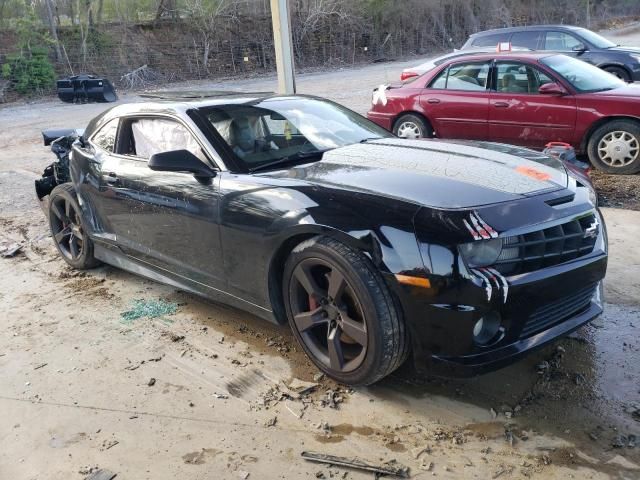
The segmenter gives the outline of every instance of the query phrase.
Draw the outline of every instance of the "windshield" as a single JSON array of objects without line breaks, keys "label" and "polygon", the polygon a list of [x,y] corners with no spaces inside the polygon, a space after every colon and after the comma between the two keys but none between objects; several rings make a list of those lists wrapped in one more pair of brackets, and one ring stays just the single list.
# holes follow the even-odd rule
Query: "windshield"
[{"label": "windshield", "polygon": [[617,45],[596,33],[586,29],[578,29],[577,32],[583,39],[590,43],[597,48],[601,48],[604,49],[614,47]]},{"label": "windshield", "polygon": [[599,68],[582,61],[563,55],[556,55],[548,57],[542,58],[541,62],[546,65],[569,82],[578,92],[592,92],[609,90],[627,85],[624,82],[613,75]]},{"label": "windshield", "polygon": [[372,139],[391,137],[390,133],[356,113],[330,101],[305,97],[273,97],[261,101],[223,105],[201,109],[202,113],[248,170],[255,170],[269,165],[298,160],[320,159],[323,151]]}]

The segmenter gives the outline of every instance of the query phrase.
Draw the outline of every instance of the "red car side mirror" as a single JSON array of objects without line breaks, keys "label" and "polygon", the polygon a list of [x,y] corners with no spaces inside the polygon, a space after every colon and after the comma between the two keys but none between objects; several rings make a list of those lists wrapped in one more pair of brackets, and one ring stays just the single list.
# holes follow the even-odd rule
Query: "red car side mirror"
[{"label": "red car side mirror", "polygon": [[561,85],[555,82],[551,82],[543,85],[539,87],[539,94],[546,94],[565,95],[569,92]]}]

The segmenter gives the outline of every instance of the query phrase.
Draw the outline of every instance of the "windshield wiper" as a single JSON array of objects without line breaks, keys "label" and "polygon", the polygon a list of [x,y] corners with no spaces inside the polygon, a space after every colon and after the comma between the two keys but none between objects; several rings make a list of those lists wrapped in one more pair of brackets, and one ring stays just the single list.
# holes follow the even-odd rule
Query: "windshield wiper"
[{"label": "windshield wiper", "polygon": [[316,158],[319,160],[321,159],[324,153],[332,149],[330,148],[326,149],[307,152],[299,152],[295,154],[277,159],[257,166],[249,169],[249,172],[253,173],[259,171],[267,169],[274,166],[296,162],[302,160],[306,160]]}]

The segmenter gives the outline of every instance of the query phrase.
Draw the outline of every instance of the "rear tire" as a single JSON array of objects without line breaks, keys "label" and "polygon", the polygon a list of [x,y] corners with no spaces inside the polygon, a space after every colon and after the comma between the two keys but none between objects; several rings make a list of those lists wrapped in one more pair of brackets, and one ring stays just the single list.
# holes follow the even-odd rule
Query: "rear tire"
[{"label": "rear tire", "polygon": [[433,138],[433,130],[431,126],[423,117],[415,114],[405,114],[398,118],[393,127],[393,134],[401,138],[413,139],[424,138]]},{"label": "rear tire", "polygon": [[51,234],[55,245],[62,258],[72,267],[76,269],[91,269],[101,264],[93,255],[93,244],[84,227],[81,212],[73,186],[69,183],[65,183],[54,188],[49,196],[48,217]]},{"label": "rear tire", "polygon": [[627,70],[621,67],[611,66],[609,67],[605,67],[604,70],[614,75],[620,79],[628,83],[631,82],[631,77]]},{"label": "rear tire", "polygon": [[369,385],[383,378],[399,367],[407,358],[409,351],[409,337],[401,312],[384,281],[369,260],[359,252],[332,238],[321,236],[302,242],[294,249],[285,263],[283,279],[283,296],[288,320],[295,337],[314,364],[328,376],[342,383],[353,385]]},{"label": "rear tire", "polygon": [[634,174],[640,172],[640,123],[630,120],[612,120],[597,128],[589,139],[587,151],[590,161],[597,169],[610,174]]}]

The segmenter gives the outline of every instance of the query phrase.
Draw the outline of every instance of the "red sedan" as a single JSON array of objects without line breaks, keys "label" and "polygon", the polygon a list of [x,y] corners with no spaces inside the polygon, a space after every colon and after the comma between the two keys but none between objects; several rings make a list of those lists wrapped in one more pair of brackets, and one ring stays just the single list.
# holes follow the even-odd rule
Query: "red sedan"
[{"label": "red sedan", "polygon": [[366,117],[402,138],[426,138],[430,137],[487,140],[541,149],[550,141],[566,142],[574,146],[578,153],[586,153],[595,167],[608,173],[629,174],[640,172],[640,87],[627,84],[601,69],[564,55],[535,53],[493,53],[456,57],[419,77],[397,85],[381,86],[374,91],[372,106]]}]

